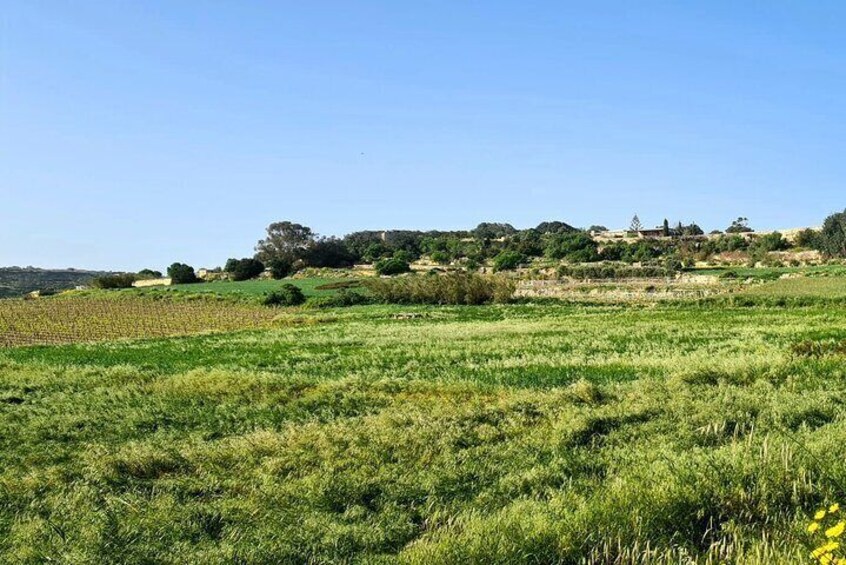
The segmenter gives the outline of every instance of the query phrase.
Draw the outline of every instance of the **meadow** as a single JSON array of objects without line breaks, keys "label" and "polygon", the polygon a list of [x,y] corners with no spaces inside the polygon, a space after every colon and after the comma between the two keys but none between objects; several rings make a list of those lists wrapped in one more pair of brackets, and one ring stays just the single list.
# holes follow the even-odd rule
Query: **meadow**
[{"label": "meadow", "polygon": [[[271,292],[280,288],[283,284],[290,283],[300,288],[305,296],[325,296],[333,293],[333,287],[340,283],[354,285],[357,280],[348,278],[333,278],[311,277],[300,279],[287,279],[283,281],[269,279],[234,282],[230,281],[219,281],[177,285],[156,289],[160,292],[183,293],[192,294],[196,293],[215,294],[232,298],[237,297],[249,299]],[[135,293],[142,293],[145,291],[134,290]]]},{"label": "meadow", "polygon": [[[806,563],[815,541],[805,528],[817,507],[846,499],[846,362],[837,350],[803,350],[796,344],[846,341],[846,304],[836,299],[846,280],[833,278],[804,292],[814,300],[787,307],[754,301],[743,306],[703,301],[589,305],[550,302],[478,306],[359,306],[326,310],[282,309],[262,328],[188,336],[0,349],[0,561],[12,563],[347,563]],[[794,291],[790,279],[748,289],[771,297]]]}]

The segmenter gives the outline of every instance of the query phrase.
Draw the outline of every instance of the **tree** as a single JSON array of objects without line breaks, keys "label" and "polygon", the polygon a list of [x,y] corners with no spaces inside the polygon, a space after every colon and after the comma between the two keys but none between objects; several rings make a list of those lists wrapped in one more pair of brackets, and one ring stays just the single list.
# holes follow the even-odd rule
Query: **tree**
[{"label": "tree", "polygon": [[276,280],[285,278],[290,275],[295,271],[292,262],[286,258],[276,258],[270,260],[267,265],[270,271],[271,277]]},{"label": "tree", "polygon": [[695,236],[704,235],[704,232],[699,225],[694,222],[686,226],[681,226],[681,231],[680,235],[687,236]]},{"label": "tree", "polygon": [[278,279],[282,279],[294,273],[295,271],[293,264],[289,259],[280,257],[280,258],[271,259],[267,264],[268,269],[270,270],[271,278],[278,280]]},{"label": "tree", "polygon": [[662,235],[665,237],[669,237],[671,234],[668,220],[665,218],[663,221],[662,231]]},{"label": "tree", "polygon": [[512,235],[518,231],[511,224],[503,223],[495,223],[481,222],[473,231],[473,236],[479,239],[496,239],[507,236]]},{"label": "tree", "polygon": [[315,239],[317,235],[309,227],[287,221],[271,223],[267,229],[267,237],[257,242],[255,259],[265,262],[278,258],[287,258],[293,262],[300,258],[303,252]]},{"label": "tree", "polygon": [[540,232],[535,229],[528,229],[519,232],[510,238],[507,246],[509,250],[516,251],[522,255],[527,256],[539,256],[543,254],[543,243]]},{"label": "tree", "polygon": [[590,236],[583,232],[578,232],[567,234],[556,234],[548,237],[548,241],[543,253],[549,258],[554,259],[566,259],[571,262],[589,262],[598,259],[597,249],[598,245]]},{"label": "tree", "polygon": [[355,262],[355,257],[345,246],[341,240],[333,237],[334,238],[322,238],[311,242],[301,251],[301,257],[306,266],[318,268],[342,268],[351,267]]},{"label": "tree", "polygon": [[818,239],[820,250],[825,254],[831,257],[846,257],[846,211],[832,214],[825,221]]},{"label": "tree", "polygon": [[609,231],[607,227],[602,225],[592,225],[588,228],[588,232],[596,233],[605,232]]},{"label": "tree", "polygon": [[150,279],[161,278],[163,274],[159,271],[150,269],[143,269],[138,272],[139,277],[146,279]]},{"label": "tree", "polygon": [[642,224],[637,214],[632,219],[630,226],[629,231],[636,233],[642,231]]},{"label": "tree", "polygon": [[566,223],[559,221],[546,221],[540,223],[534,230],[540,234],[557,233],[565,233],[578,231],[576,228]]},{"label": "tree", "polygon": [[258,276],[265,271],[265,265],[257,259],[251,258],[235,259],[233,258],[228,260],[223,270],[230,274],[232,280],[237,281],[249,280]]},{"label": "tree", "polygon": [[750,233],[755,231],[749,227],[749,222],[748,218],[744,217],[739,217],[733,221],[731,225],[726,229],[726,233]]},{"label": "tree", "polygon": [[183,263],[176,262],[169,266],[167,270],[168,277],[170,277],[172,284],[185,284],[196,283],[199,279],[197,278],[193,267]]}]

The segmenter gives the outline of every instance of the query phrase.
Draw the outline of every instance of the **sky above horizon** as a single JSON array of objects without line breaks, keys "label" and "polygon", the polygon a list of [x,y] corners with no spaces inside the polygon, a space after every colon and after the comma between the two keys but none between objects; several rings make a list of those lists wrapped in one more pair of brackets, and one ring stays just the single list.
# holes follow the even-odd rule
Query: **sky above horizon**
[{"label": "sky above horizon", "polygon": [[365,229],[469,229],[483,221],[507,222],[524,229],[545,220],[622,228],[637,213],[645,226],[696,221],[706,230],[723,229],[742,214],[759,230],[820,225],[827,214],[846,208],[846,96],[846,4],[835,2],[373,2],[198,2],[5,1],[0,16],[0,265],[138,270],[183,261],[198,267],[222,265],[228,257],[249,256],[268,223],[284,219],[302,223],[327,236]]}]

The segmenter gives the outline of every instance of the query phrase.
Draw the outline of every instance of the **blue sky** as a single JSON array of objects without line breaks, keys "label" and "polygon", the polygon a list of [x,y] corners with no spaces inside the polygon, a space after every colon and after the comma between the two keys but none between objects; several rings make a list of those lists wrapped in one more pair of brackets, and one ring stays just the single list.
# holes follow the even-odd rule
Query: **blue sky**
[{"label": "blue sky", "polygon": [[754,228],[818,225],[828,213],[846,208],[846,33],[846,5],[841,2],[396,2],[187,2],[55,2],[6,0],[0,22],[0,265],[137,269],[184,261],[200,266],[221,265],[227,257],[249,255],[268,222],[288,219],[312,226],[318,233],[340,235],[363,228],[467,229],[482,221],[505,221],[524,228],[548,219],[623,228],[636,212],[647,226],[670,220],[696,221],[706,229],[725,228],[738,215],[748,216]]}]

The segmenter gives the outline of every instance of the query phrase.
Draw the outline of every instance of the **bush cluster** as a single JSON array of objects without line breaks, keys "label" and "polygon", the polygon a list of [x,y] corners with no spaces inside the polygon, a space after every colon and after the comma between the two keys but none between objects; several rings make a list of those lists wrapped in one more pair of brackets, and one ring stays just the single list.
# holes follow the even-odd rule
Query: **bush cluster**
[{"label": "bush cluster", "polygon": [[285,283],[280,289],[270,292],[263,298],[262,303],[267,306],[297,306],[302,304],[307,300],[300,288],[290,283]]},{"label": "bush cluster", "polygon": [[325,308],[346,307],[372,303],[372,298],[358,291],[346,289],[342,289],[336,293],[331,295],[315,297],[308,300],[308,306],[316,308]]},{"label": "bush cluster", "polygon": [[614,279],[671,277],[675,275],[675,271],[668,267],[656,265],[635,266],[617,263],[598,263],[594,264],[574,265],[563,265],[558,268],[558,275],[578,279]]},{"label": "bush cluster", "polygon": [[91,283],[94,288],[103,289],[109,289],[130,288],[136,280],[143,278],[134,273],[118,273],[120,274],[105,275],[94,278]]},{"label": "bush cluster", "polygon": [[391,279],[371,279],[363,282],[378,300],[389,303],[404,304],[474,305],[490,303],[504,303],[510,301],[515,291],[515,281],[499,276],[485,276],[473,273],[452,273],[443,275],[422,275]]},{"label": "bush cluster", "polygon": [[379,275],[387,276],[400,274],[410,272],[410,266],[407,261],[400,257],[390,257],[392,258],[381,259],[375,263],[374,268]]},{"label": "bush cluster", "polygon": [[503,271],[514,270],[527,259],[520,253],[516,251],[503,251],[496,256],[493,261],[494,270],[497,272]]}]

